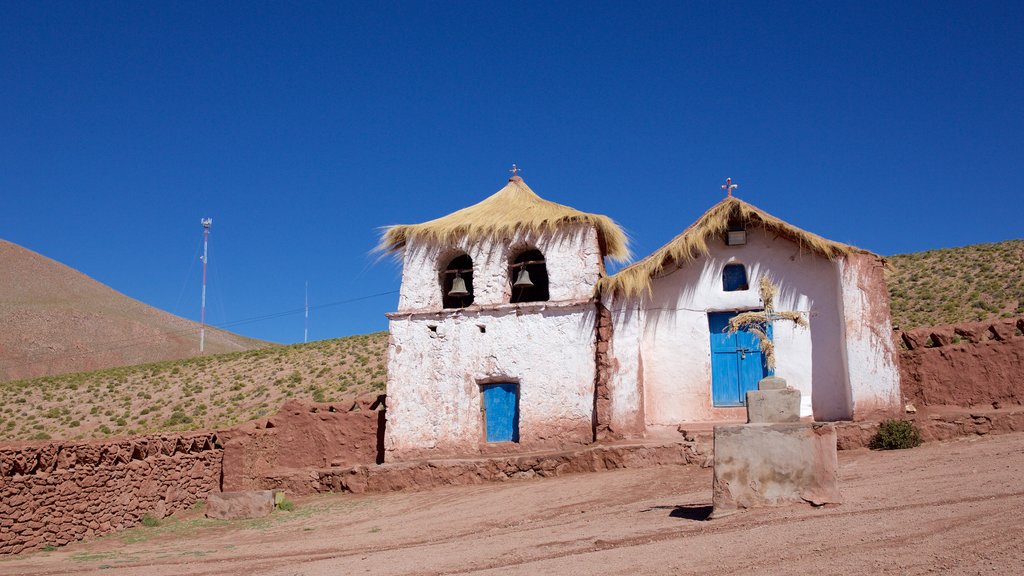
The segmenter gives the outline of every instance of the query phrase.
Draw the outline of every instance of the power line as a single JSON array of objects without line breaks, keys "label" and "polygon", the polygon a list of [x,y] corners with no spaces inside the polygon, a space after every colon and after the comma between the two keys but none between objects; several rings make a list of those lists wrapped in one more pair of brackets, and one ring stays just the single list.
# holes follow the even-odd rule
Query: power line
[{"label": "power line", "polygon": [[[62,354],[35,359],[19,364],[8,365],[0,367],[4,369],[11,369],[63,359],[85,357],[105,352],[128,349],[159,340],[165,340],[175,336],[180,336],[199,333],[199,327],[191,327],[186,329],[168,331],[155,336],[138,337],[109,341],[104,344],[123,344],[71,354]],[[261,315],[219,324],[211,327],[221,329],[258,322],[304,312],[305,308],[299,308]],[[398,293],[399,289],[331,302],[320,305],[308,307],[312,309],[322,309],[371,299]]]}]

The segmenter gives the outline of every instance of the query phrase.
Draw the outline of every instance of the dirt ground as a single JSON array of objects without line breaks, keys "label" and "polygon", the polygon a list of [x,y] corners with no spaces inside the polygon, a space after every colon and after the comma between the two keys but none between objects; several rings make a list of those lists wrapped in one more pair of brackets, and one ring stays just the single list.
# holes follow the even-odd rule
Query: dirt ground
[{"label": "dirt ground", "polygon": [[817,509],[808,506],[762,509],[706,522],[710,507],[711,470],[688,466],[627,470],[407,493],[365,496],[335,495],[299,500],[292,512],[277,512],[268,519],[232,523],[202,519],[197,512],[166,520],[158,527],[142,527],[56,550],[0,559],[0,574],[48,574],[89,573],[185,576],[202,574],[273,575],[384,574],[792,574],[1024,574],[1024,433],[927,444],[917,449],[882,453],[863,450],[839,453],[845,504]]}]

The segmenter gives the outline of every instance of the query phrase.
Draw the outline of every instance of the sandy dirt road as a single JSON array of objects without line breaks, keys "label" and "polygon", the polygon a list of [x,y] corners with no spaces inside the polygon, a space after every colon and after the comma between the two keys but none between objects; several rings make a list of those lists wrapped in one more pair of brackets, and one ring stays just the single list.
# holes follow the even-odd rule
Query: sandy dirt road
[{"label": "sandy dirt road", "polygon": [[694,467],[663,467],[374,496],[331,495],[297,501],[296,510],[259,521],[225,523],[192,516],[165,520],[158,528],[140,528],[51,551],[0,559],[0,574],[247,575],[420,574],[794,574],[1024,574],[1024,433],[928,444],[913,450],[880,453],[863,451],[840,453],[844,505],[816,509],[804,506],[757,510],[712,521],[704,520],[710,505],[711,470]]}]

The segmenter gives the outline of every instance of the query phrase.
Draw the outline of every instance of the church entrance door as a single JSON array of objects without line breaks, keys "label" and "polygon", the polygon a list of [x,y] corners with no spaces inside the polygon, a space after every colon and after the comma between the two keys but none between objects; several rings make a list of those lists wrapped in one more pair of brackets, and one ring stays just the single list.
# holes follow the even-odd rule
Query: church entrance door
[{"label": "church entrance door", "polygon": [[518,385],[513,383],[482,384],[483,407],[486,439],[487,442],[519,442],[519,437],[519,394]]},{"label": "church entrance door", "polygon": [[[757,337],[748,331],[741,330],[731,334],[727,330],[729,319],[735,316],[737,312],[717,312],[708,314],[710,333],[713,406],[745,406],[746,391],[757,390],[758,381],[771,373],[765,364]],[[771,328],[769,324],[768,337],[772,337]]]}]

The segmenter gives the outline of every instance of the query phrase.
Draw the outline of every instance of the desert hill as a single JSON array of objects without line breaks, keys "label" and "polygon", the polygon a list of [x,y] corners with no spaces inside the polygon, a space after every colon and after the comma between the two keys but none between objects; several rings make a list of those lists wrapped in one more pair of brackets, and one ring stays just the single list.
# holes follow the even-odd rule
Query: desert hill
[{"label": "desert hill", "polygon": [[933,250],[892,256],[889,260],[893,267],[886,275],[891,298],[893,324],[904,330],[920,327],[997,319],[1024,314],[1024,240],[1017,239],[994,243],[977,244],[958,248]]},{"label": "desert hill", "polygon": [[286,346],[279,346],[172,361],[0,383],[0,441],[57,438],[90,438],[168,430],[218,429],[272,414],[288,399],[293,397],[332,402],[350,401],[359,395],[384,392],[386,376],[385,361],[388,337],[386,332]]},{"label": "desert hill", "polygon": [[[383,392],[386,378],[387,332],[375,334],[107,370],[0,383],[0,441],[15,439],[97,437],[154,431],[225,427],[275,412],[286,399],[294,397],[322,401],[349,401],[362,394]],[[905,328],[1016,316],[1024,313],[1024,240],[1010,241],[892,256],[888,278],[892,301],[893,323]]]},{"label": "desert hill", "polygon": [[[199,324],[152,307],[122,294],[63,264],[7,241],[0,240],[0,334],[0,381],[191,357],[198,353]],[[257,348],[269,344],[224,331],[207,328],[207,350],[213,354]]]}]

